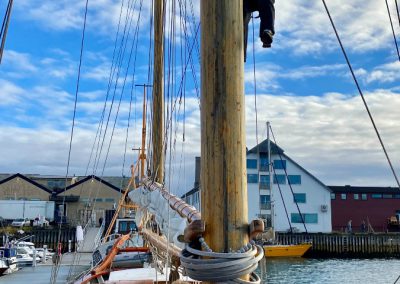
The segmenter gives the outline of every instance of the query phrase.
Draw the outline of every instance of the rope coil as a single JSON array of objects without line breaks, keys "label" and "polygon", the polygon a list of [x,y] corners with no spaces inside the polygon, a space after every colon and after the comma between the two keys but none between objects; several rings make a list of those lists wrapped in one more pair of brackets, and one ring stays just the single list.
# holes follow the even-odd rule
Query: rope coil
[{"label": "rope coil", "polygon": [[[264,252],[262,247],[252,243],[245,246],[237,252],[227,253],[220,253],[209,251],[198,250],[188,246],[181,252],[180,259],[184,274],[195,280],[203,281],[218,282],[243,283],[261,283],[260,277],[254,272],[258,266],[258,263],[263,257]],[[250,280],[248,281],[239,278],[241,277],[250,273]],[[203,241],[202,246],[207,245]]]}]

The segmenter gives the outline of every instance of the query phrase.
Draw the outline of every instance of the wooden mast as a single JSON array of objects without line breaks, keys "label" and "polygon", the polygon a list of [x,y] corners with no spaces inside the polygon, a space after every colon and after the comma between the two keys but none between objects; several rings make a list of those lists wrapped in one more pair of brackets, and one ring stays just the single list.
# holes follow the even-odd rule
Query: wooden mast
[{"label": "wooden mast", "polygon": [[226,252],[238,249],[248,242],[247,180],[245,162],[245,125],[244,114],[245,110],[243,74],[244,70],[243,35],[243,17],[242,0],[202,0],[201,5],[202,41],[201,56],[202,60],[201,71],[201,165],[201,214],[206,226],[205,240],[213,251]]},{"label": "wooden mast", "polygon": [[163,47],[164,42],[163,27],[164,9],[163,4],[163,0],[154,0],[154,54],[153,93],[152,91],[153,101],[152,142],[153,147],[152,160],[152,175],[155,179],[156,182],[163,183],[164,173],[164,153],[163,149],[164,123],[164,104],[163,81],[164,56]]}]

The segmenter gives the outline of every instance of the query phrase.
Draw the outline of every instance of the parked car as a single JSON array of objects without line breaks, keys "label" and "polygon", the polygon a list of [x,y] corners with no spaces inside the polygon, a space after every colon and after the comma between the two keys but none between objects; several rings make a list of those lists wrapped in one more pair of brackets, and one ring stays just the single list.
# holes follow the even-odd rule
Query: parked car
[{"label": "parked car", "polygon": [[28,226],[30,225],[30,220],[28,218],[22,219],[22,218],[20,219],[15,219],[11,224],[11,226],[15,227],[19,227]]},{"label": "parked car", "polygon": [[37,218],[33,221],[33,226],[45,227],[49,226],[49,221],[45,219],[41,219]]}]

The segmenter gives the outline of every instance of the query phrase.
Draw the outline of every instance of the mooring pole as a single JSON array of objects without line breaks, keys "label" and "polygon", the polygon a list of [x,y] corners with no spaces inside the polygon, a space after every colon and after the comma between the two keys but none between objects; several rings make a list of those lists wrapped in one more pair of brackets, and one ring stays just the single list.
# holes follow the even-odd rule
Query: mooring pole
[{"label": "mooring pole", "polygon": [[243,17],[242,0],[201,0],[202,41],[201,48],[201,142],[201,214],[206,226],[205,240],[213,251],[226,252],[238,249],[248,242],[247,178],[246,173],[245,128],[244,114],[245,110],[244,96]]}]

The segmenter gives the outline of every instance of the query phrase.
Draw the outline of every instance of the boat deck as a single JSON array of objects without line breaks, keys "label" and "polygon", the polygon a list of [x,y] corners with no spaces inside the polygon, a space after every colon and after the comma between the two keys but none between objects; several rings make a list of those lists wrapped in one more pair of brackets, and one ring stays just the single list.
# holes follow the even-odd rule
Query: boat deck
[{"label": "boat deck", "polygon": [[[39,264],[35,267],[22,267],[19,271],[0,277],[0,284],[12,283],[15,284],[37,284],[50,283],[51,276],[53,264],[50,259],[44,264],[37,263]],[[61,263],[57,277],[56,283],[65,284],[67,280],[70,268],[73,263],[74,253],[70,253],[68,254],[64,254],[62,258]],[[79,253],[76,258],[77,260],[79,257],[79,263],[76,264],[73,270],[73,274],[77,274],[89,268],[92,255],[91,253]]]}]

